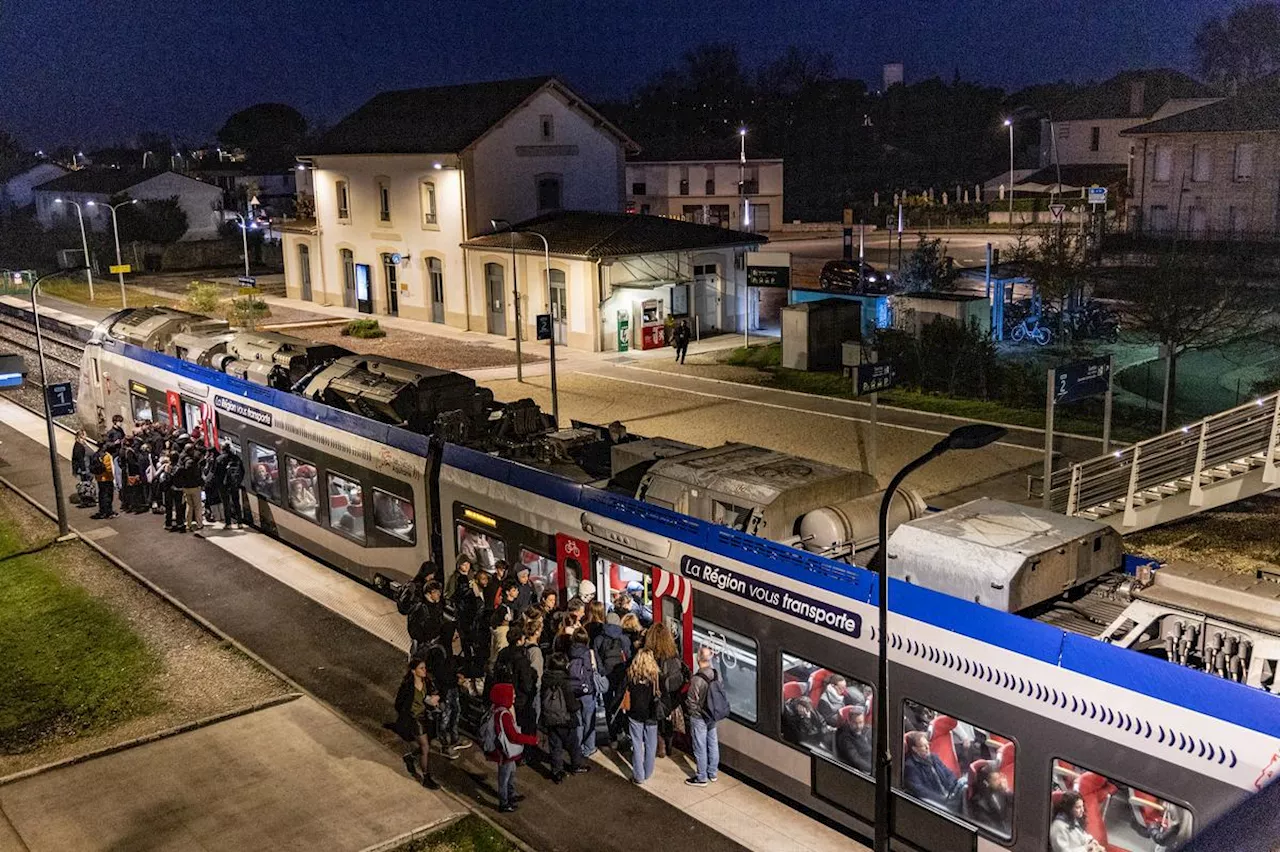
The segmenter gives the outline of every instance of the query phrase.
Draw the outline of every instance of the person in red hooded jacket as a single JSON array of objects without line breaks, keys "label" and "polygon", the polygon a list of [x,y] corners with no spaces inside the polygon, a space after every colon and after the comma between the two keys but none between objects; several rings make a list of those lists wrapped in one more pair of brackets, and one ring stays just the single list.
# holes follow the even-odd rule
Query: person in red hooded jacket
[{"label": "person in red hooded jacket", "polygon": [[[515,694],[514,685],[507,683],[498,683],[493,686],[490,695],[493,711],[494,724],[499,725],[498,748],[486,755],[489,760],[498,764],[497,787],[500,813],[509,813],[517,810],[517,803],[524,798],[515,792],[515,771],[522,757],[523,747],[537,744],[537,733],[525,734],[519,730],[513,709]],[[508,748],[504,750],[502,742],[505,737]]]}]

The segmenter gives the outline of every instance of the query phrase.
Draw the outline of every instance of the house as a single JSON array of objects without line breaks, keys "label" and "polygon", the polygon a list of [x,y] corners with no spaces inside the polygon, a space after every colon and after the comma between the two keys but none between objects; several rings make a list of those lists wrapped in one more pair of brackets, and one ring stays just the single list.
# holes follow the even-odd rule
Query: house
[{"label": "house", "polygon": [[1152,235],[1179,234],[1195,237],[1232,239],[1280,236],[1280,91],[1273,88],[1244,93],[1195,109],[1130,127],[1122,132],[1135,146],[1131,217],[1135,231]]},{"label": "house", "polygon": [[309,170],[292,160],[278,162],[254,158],[237,160],[210,157],[191,164],[190,175],[222,188],[223,194],[223,209],[229,211],[244,212],[256,197],[257,208],[269,217],[293,217],[296,211],[296,202],[300,195],[310,195]]},{"label": "house", "polygon": [[79,203],[86,228],[96,232],[110,232],[112,228],[111,215],[108,205],[121,196],[139,200],[163,200],[176,197],[181,208],[187,215],[188,227],[182,241],[217,239],[220,235],[222,191],[218,187],[173,171],[153,171],[149,172],[103,168],[83,168],[60,176],[36,186],[33,192],[37,219],[44,228],[76,226],[76,211],[70,201]]},{"label": "house", "polygon": [[627,211],[680,218],[687,221],[765,233],[780,229],[783,223],[783,162],[782,158],[742,157],[744,150],[736,133],[732,139],[688,142],[644,148],[643,156],[629,160],[626,167]]},{"label": "house", "polygon": [[33,191],[35,187],[68,172],[65,167],[48,161],[33,163],[25,163],[6,171],[0,171],[0,214],[29,207],[34,201]]}]

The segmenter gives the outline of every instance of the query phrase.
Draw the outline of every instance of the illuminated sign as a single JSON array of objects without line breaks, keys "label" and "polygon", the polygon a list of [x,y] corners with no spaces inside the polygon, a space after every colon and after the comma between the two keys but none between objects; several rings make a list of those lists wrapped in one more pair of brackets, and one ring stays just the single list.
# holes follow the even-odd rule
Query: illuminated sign
[{"label": "illuminated sign", "polygon": [[272,427],[272,414],[245,404],[237,400],[221,396],[215,396],[214,407],[219,410],[258,424],[268,428]]}]

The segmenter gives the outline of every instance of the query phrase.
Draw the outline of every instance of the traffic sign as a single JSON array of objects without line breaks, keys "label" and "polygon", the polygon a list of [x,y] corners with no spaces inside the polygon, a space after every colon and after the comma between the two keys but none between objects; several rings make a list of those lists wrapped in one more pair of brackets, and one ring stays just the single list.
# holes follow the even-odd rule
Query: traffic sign
[{"label": "traffic sign", "polygon": [[536,315],[536,339],[540,341],[543,340],[551,340],[553,336],[552,327],[552,319],[551,314],[540,314]]},{"label": "traffic sign", "polygon": [[252,288],[256,288],[256,277],[248,276],[239,276],[238,281],[241,287]]},{"label": "traffic sign", "polygon": [[51,415],[55,417],[62,416],[67,416],[75,413],[75,403],[73,393],[73,387],[71,382],[61,382],[46,386],[47,400]]},{"label": "traffic sign", "polygon": [[1087,199],[1089,204],[1107,204],[1107,199],[1108,191],[1106,187],[1092,186],[1087,189]]},{"label": "traffic sign", "polygon": [[1074,401],[1106,393],[1109,383],[1110,357],[1102,357],[1074,362],[1054,369],[1054,405]]},{"label": "traffic sign", "polygon": [[19,355],[13,354],[0,354],[0,388],[20,387],[23,383],[24,377],[27,372],[23,358]]},{"label": "traffic sign", "polygon": [[118,264],[109,266],[109,272],[112,274],[118,274],[129,273],[133,270],[130,264]]},{"label": "traffic sign", "polygon": [[872,393],[888,390],[896,385],[896,370],[891,362],[859,364],[856,368],[856,395],[861,396]]},{"label": "traffic sign", "polygon": [[1049,205],[1049,209],[1052,215],[1052,218],[1056,221],[1062,221],[1062,215],[1066,208],[1066,204],[1056,203]]}]

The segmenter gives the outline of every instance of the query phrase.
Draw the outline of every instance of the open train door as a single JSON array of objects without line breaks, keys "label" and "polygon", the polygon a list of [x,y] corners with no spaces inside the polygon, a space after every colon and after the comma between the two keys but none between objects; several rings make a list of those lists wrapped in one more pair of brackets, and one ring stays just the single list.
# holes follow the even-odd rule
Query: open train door
[{"label": "open train door", "polygon": [[679,574],[655,567],[653,571],[653,599],[655,620],[660,620],[672,630],[681,657],[693,670],[693,616],[691,603],[692,589],[690,582]]},{"label": "open train door", "polygon": [[179,393],[169,389],[166,393],[166,407],[169,425],[176,431],[181,431],[183,427],[182,412],[182,400]]},{"label": "open train door", "polygon": [[561,601],[566,601],[578,593],[578,588],[584,576],[583,572],[588,563],[588,542],[559,532],[555,537],[557,574],[555,585],[559,592]]}]

